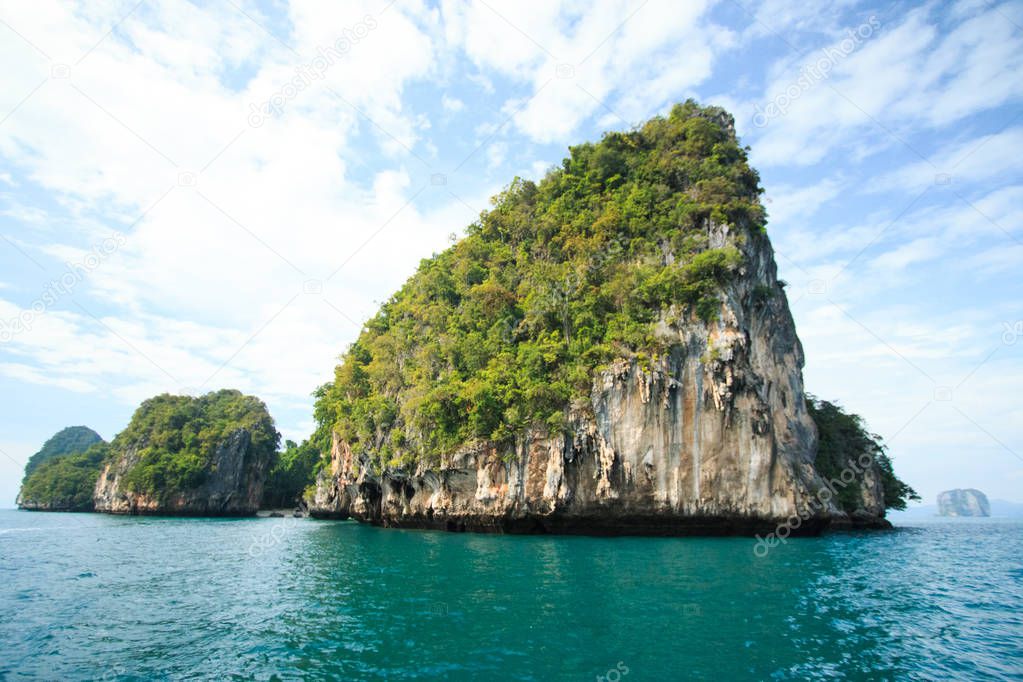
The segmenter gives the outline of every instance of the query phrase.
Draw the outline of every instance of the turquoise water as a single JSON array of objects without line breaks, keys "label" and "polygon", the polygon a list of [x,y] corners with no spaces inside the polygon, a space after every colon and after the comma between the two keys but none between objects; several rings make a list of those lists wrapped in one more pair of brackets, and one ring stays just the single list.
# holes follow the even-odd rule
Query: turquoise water
[{"label": "turquoise water", "polygon": [[209,520],[141,518],[3,511],[0,515],[0,679],[368,679],[381,678],[545,680],[802,679],[829,676],[852,679],[1023,679],[1023,523],[1005,521],[926,522],[890,533],[844,534],[789,541],[759,558],[750,539],[618,538],[490,536],[376,529],[351,523],[290,519]]}]

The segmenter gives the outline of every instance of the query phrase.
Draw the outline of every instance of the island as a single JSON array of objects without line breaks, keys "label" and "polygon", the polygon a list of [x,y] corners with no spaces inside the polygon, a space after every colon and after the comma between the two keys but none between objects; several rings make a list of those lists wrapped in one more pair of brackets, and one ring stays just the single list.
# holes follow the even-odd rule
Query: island
[{"label": "island", "polygon": [[[145,514],[235,516],[255,514],[264,496],[266,480],[275,472],[279,477],[277,448],[280,437],[263,401],[235,390],[219,390],[200,397],[161,395],[142,402],[129,423],[110,443],[88,437],[69,438],[64,430],[55,436],[29,461],[18,501],[19,508],[46,511],[92,511],[122,514]],[[287,499],[287,487],[275,495],[279,499]],[[52,446],[53,441],[70,444],[58,449]]]},{"label": "island", "polygon": [[937,501],[938,507],[938,515],[944,517],[989,517],[991,513],[989,501],[985,494],[979,490],[970,488],[971,489],[955,489],[942,492],[938,495]]},{"label": "island", "polygon": [[45,442],[41,449],[30,457],[25,468],[25,476],[16,502],[19,508],[40,511],[66,511],[85,512],[94,510],[93,492],[101,464],[109,453],[108,444],[93,430],[84,426],[73,426],[62,429]]},{"label": "island", "polygon": [[430,259],[377,312],[337,365],[333,382],[318,391],[314,442],[327,456],[308,501],[313,516],[355,519],[384,526],[518,533],[664,534],[760,534],[786,527],[786,534],[814,534],[828,528],[888,528],[884,511],[916,496],[895,474],[881,441],[867,432],[861,420],[834,404],[807,398],[802,382],[803,354],[768,237],[758,173],[750,167],[728,112],[688,101],[628,132],[607,132],[599,142],[578,145],[538,183],[515,178],[454,246]]}]

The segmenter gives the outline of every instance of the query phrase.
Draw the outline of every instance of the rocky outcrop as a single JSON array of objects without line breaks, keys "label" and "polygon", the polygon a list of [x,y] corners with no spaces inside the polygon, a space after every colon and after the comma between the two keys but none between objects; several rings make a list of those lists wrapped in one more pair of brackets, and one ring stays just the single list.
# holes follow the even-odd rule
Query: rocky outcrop
[{"label": "rocky outcrop", "polygon": [[939,516],[950,517],[990,517],[990,504],[984,493],[976,489],[955,489],[940,493],[937,499]]},{"label": "rocky outcrop", "polygon": [[329,466],[321,472],[310,506],[312,516],[357,519],[381,525],[500,532],[555,532],[601,534],[768,534],[784,524],[790,534],[815,534],[828,527],[886,526],[883,495],[875,463],[865,462],[849,475],[861,481],[862,507],[849,515],[834,504],[834,485],[823,480],[814,467],[816,428],[805,407],[802,376],[803,355],[766,235],[711,223],[707,227],[710,249],[732,244],[744,252],[744,267],[724,289],[717,321],[703,322],[691,310],[669,309],[662,314],[657,333],[670,351],[651,360],[621,359],[594,376],[589,404],[571,409],[566,430],[555,433],[534,430],[507,444],[468,444],[434,468],[374,470],[343,441],[335,437]]},{"label": "rocky outcrop", "polygon": [[73,512],[90,512],[94,510],[92,502],[78,503],[73,500],[67,499],[54,499],[43,501],[25,498],[20,491],[16,499],[16,507],[21,510],[32,511]]},{"label": "rocky outcrop", "polygon": [[140,461],[140,448],[132,445],[103,466],[94,491],[95,511],[119,514],[151,514],[192,516],[235,516],[255,514],[258,509],[270,460],[268,455],[258,453],[251,445],[251,433],[244,428],[234,431],[216,447],[204,481],[199,485],[184,491],[165,491],[158,494],[135,493],[125,484],[124,477]]}]

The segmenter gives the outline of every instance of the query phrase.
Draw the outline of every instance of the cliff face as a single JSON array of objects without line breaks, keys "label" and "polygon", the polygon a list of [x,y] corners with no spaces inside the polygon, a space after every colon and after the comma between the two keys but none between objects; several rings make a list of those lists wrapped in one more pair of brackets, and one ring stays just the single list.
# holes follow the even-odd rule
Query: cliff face
[{"label": "cliff face", "polygon": [[234,431],[215,448],[210,467],[203,483],[187,490],[155,494],[133,492],[125,483],[125,477],[140,461],[139,447],[130,446],[105,464],[96,483],[94,494],[95,511],[120,514],[150,514],[216,516],[252,515],[258,510],[264,482],[270,463],[270,456],[252,447],[252,434],[244,428]]},{"label": "cliff face", "polygon": [[938,497],[938,515],[948,517],[990,517],[990,504],[984,493],[975,489],[955,489],[940,493]]},{"label": "cliff face", "polygon": [[589,404],[570,411],[567,428],[557,433],[532,431],[511,444],[470,443],[435,468],[371,470],[367,460],[353,455],[350,445],[335,436],[329,466],[322,471],[309,509],[314,516],[357,519],[383,525],[502,532],[646,533],[657,534],[767,534],[786,522],[791,534],[813,534],[829,526],[886,526],[879,474],[871,462],[851,473],[861,482],[862,508],[850,515],[839,510],[813,465],[817,431],[805,407],[802,376],[803,356],[767,236],[744,231],[741,235],[708,220],[707,229],[711,249],[732,244],[746,256],[738,276],[724,288],[717,321],[707,322],[678,310],[664,311],[656,334],[666,341],[669,352],[642,367],[637,360],[618,360],[594,376]]}]

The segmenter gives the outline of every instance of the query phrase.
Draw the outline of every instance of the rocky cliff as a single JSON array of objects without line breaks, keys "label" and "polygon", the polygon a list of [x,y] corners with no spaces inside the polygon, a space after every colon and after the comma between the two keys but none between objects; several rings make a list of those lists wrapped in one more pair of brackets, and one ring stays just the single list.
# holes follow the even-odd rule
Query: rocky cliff
[{"label": "rocky cliff", "polygon": [[[579,145],[538,184],[516,178],[452,248],[421,263],[419,270],[366,325],[335,371],[335,379],[318,393],[316,440],[330,452],[309,505],[314,516],[352,517],[377,524],[479,531],[685,534],[814,533],[833,526],[884,526],[883,448],[868,438],[827,437],[843,446],[818,462],[817,427],[807,408],[802,379],[803,356],[767,232],[758,179],[735,135],[733,118],[722,110],[687,102],[627,133],[607,133],[599,142]],[[855,435],[862,436],[858,418],[847,416]]]},{"label": "rocky cliff", "polygon": [[815,469],[816,429],[806,410],[802,377],[803,355],[766,235],[739,233],[709,221],[707,237],[713,248],[730,244],[742,250],[745,262],[737,278],[725,288],[716,321],[706,322],[692,314],[672,323],[670,311],[657,323],[657,333],[671,350],[643,367],[638,360],[620,359],[595,375],[588,404],[571,410],[566,429],[530,431],[512,444],[475,443],[444,459],[440,466],[399,467],[376,470],[366,458],[354,455],[348,443],[335,436],[328,466],[321,473],[310,505],[313,516],[357,519],[382,525],[499,532],[551,532],[674,534],[768,534],[784,524],[791,534],[814,534],[827,527],[886,526],[879,475],[873,462],[853,463],[848,478],[858,481],[862,503],[853,513],[842,512],[834,502],[834,491],[849,481],[826,482]]},{"label": "rocky cliff", "polygon": [[252,515],[258,510],[271,458],[254,453],[251,444],[251,433],[240,428],[215,448],[209,472],[201,484],[184,490],[145,492],[137,492],[125,483],[126,475],[140,462],[140,447],[130,447],[104,466],[96,483],[94,494],[94,511],[121,514],[148,514],[214,516]]},{"label": "rocky cliff", "polygon": [[200,397],[161,395],[145,401],[135,412],[130,423],[112,442],[93,489],[95,511],[111,513],[220,516],[254,514],[258,509],[268,471],[273,463],[279,436],[265,405],[258,399],[233,390],[220,390]]},{"label": "rocky cliff", "polygon": [[976,489],[955,489],[940,493],[937,499],[939,516],[952,517],[990,517],[990,504],[984,493]]},{"label": "rocky cliff", "polygon": [[27,497],[20,491],[16,499],[16,507],[21,510],[32,511],[55,512],[90,512],[94,510],[91,500],[80,503],[74,501],[66,498],[41,500]]}]

